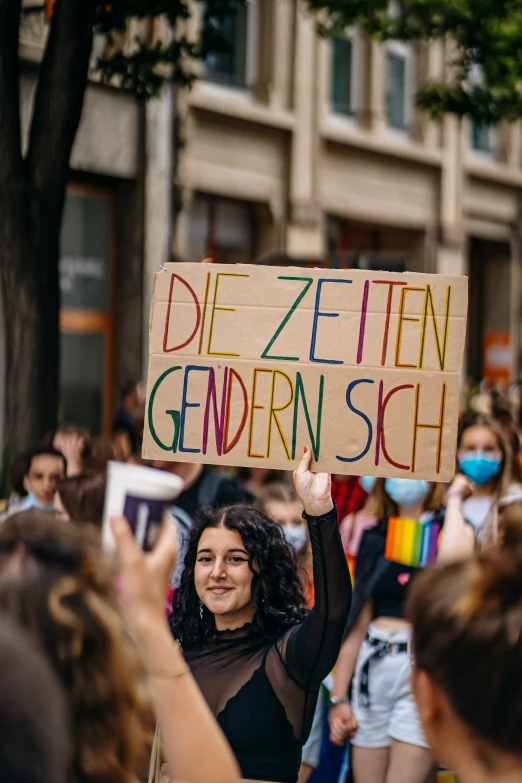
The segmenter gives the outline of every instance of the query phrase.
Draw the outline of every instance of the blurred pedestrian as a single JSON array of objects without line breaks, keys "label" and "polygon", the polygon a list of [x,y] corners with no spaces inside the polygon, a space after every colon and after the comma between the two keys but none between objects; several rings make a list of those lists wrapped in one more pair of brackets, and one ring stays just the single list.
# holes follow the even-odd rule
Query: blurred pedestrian
[{"label": "blurred pedestrian", "polygon": [[268,483],[260,494],[258,500],[258,506],[269,518],[279,524],[287,541],[296,553],[300,578],[309,608],[313,607],[313,574],[311,545],[307,526],[303,516],[303,506],[294,488],[284,483]]},{"label": "blurred pedestrian", "polygon": [[367,494],[366,502],[362,508],[349,514],[341,520],[340,527],[341,538],[352,576],[353,577],[355,573],[357,556],[364,531],[375,526],[379,520],[375,513],[374,503],[370,499],[371,494],[377,480],[375,476],[364,476],[359,478],[359,485]]},{"label": "blurred pedestrian", "polygon": [[0,607],[20,623],[41,647],[51,663],[66,693],[74,751],[68,780],[89,783],[110,779],[114,783],[133,783],[148,761],[148,745],[153,723],[150,707],[146,699],[137,655],[125,633],[119,614],[117,597],[112,576],[98,558],[96,543],[82,529],[56,521],[55,514],[34,509],[11,516],[0,528]]},{"label": "blurred pedestrian", "polygon": [[482,550],[475,556],[459,562],[427,570],[415,581],[407,603],[407,615],[413,626],[414,668],[412,682],[424,730],[435,755],[446,767],[455,771],[461,783],[487,782],[511,783],[522,779],[522,681],[520,677],[520,665],[522,658],[522,516],[513,525],[505,525],[505,542]]},{"label": "blurred pedestrian", "polygon": [[101,435],[94,438],[92,442],[92,454],[86,462],[86,470],[96,472],[104,475],[106,474],[108,462],[116,459],[116,457],[113,440],[105,435]]},{"label": "blurred pedestrian", "polygon": [[75,476],[81,474],[85,469],[85,467],[92,454],[92,442],[89,430],[85,427],[74,425],[63,425],[57,430],[52,439],[51,445],[56,449],[63,453],[67,461],[67,476]]},{"label": "blurred pedestrian", "polygon": [[69,771],[72,748],[69,733],[69,721],[63,691],[48,662],[29,637],[8,616],[0,615],[0,778],[3,783],[70,783]]},{"label": "blurred pedestrian", "polygon": [[337,508],[339,524],[349,515],[358,511],[364,507],[368,496],[360,482],[359,477],[339,474],[332,475],[332,496]]},{"label": "blurred pedestrian", "polygon": [[310,473],[311,451],[307,449],[294,475],[295,489],[303,504],[310,534],[314,561],[315,606],[308,614],[293,552],[279,527],[258,509],[247,506],[236,506],[202,514],[190,537],[181,584],[175,594],[171,624],[175,637],[180,641],[192,672],[238,759],[243,776],[247,779],[296,783],[301,759],[301,749],[309,734],[321,682],[331,669],[336,659],[351,600],[351,583],[338,530],[335,510],[331,497],[329,475]]},{"label": "blurred pedestrian", "polygon": [[113,434],[114,446],[117,459],[125,461],[131,457],[141,452],[141,438],[136,427],[136,410],[142,408],[144,401],[144,395],[143,384],[135,380],[125,382],[121,387],[119,406],[114,416],[113,423]]},{"label": "blurred pedestrian", "polygon": [[[173,783],[235,783],[238,771],[231,754],[213,720],[168,629],[164,609],[169,573],[174,563],[176,535],[169,525],[164,530],[156,551],[145,557],[135,544],[125,520],[116,520],[114,530],[120,553],[127,622],[135,637],[133,642],[122,619],[113,571],[100,555],[97,539],[89,530],[57,521],[53,513],[32,509],[9,518],[0,529],[0,608],[22,624],[47,656],[61,682],[67,699],[69,728],[74,748],[66,783],[138,783],[148,765],[154,722],[145,673],[159,719]],[[199,752],[204,741],[212,756],[207,757]]]},{"label": "blurred pedestrian", "polygon": [[20,464],[20,475],[23,475],[22,483],[24,489],[27,494],[17,502],[10,503],[4,518],[20,511],[32,508],[43,510],[52,510],[54,506],[54,499],[58,482],[65,477],[67,469],[67,463],[63,454],[52,447],[42,447],[25,453]]},{"label": "blurred pedestrian", "polygon": [[284,482],[284,472],[265,468],[256,468],[240,467],[235,472],[235,476],[238,484],[245,489],[255,497],[259,497],[268,486],[273,483],[279,483]]},{"label": "blurred pedestrian", "polygon": [[87,522],[100,528],[102,523],[105,495],[106,482],[104,476],[93,471],[62,479],[58,484],[54,503],[57,516],[64,521],[82,524]]},{"label": "blurred pedestrian", "polygon": [[498,504],[502,496],[508,492],[510,481],[511,451],[502,430],[496,422],[479,414],[472,414],[464,418],[460,425],[457,446],[457,457],[458,469],[471,482],[472,492],[462,503],[462,511],[465,519],[473,525],[479,539],[493,535],[497,524]]},{"label": "blurred pedestrian", "polygon": [[409,652],[412,628],[403,614],[409,585],[418,570],[413,566],[387,559],[385,555],[389,521],[393,517],[417,520],[423,524],[442,525],[444,491],[442,485],[414,479],[380,478],[375,481],[370,497],[371,512],[380,521],[363,533],[358,553],[355,576],[354,598],[345,634],[345,640],[335,669],[329,720],[333,742],[341,746],[351,737],[354,783],[381,783],[399,780],[409,783],[424,783],[434,771],[434,762],[421,726],[410,686],[411,666]]}]

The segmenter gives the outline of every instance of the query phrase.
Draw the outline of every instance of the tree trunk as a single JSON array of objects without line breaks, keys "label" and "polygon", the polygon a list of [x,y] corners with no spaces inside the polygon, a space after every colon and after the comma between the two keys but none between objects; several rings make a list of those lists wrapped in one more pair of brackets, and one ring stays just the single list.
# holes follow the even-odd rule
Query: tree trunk
[{"label": "tree trunk", "polygon": [[59,354],[59,320],[60,302],[58,272],[59,238],[61,211],[54,206],[52,223],[42,231],[41,217],[50,211],[50,204],[25,185],[12,200],[12,207],[3,213],[0,223],[0,246],[4,248],[1,269],[6,361],[5,449],[10,457],[18,451],[38,444],[44,434],[55,427],[58,403]]},{"label": "tree trunk", "polygon": [[57,0],[48,41],[38,77],[26,159],[22,160],[20,149],[18,36],[20,0],[0,0],[0,182],[0,280],[5,325],[6,385],[5,436],[4,450],[8,459],[21,450],[38,444],[42,437],[56,426],[59,397],[60,292],[59,283],[59,240],[71,151],[79,124],[87,81],[87,72],[92,46],[95,0]]}]

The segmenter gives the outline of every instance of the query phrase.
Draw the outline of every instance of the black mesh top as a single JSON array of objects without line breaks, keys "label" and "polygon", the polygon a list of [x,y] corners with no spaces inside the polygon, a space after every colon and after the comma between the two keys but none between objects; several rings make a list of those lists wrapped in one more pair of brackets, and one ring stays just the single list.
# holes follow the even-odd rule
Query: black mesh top
[{"label": "black mesh top", "polygon": [[309,734],[321,682],[333,668],[338,655],[351,602],[351,581],[338,529],[336,511],[321,517],[307,517],[312,547],[315,605],[304,620],[275,641],[264,641],[252,636],[249,625],[233,631],[216,632],[201,647],[184,649],[184,654],[196,680],[235,753],[245,779],[296,783],[301,759],[301,749]]}]

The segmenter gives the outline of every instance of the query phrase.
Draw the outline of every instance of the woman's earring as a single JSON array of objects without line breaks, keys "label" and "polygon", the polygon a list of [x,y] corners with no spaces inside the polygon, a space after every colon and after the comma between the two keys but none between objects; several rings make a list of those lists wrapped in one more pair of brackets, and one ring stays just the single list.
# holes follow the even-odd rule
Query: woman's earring
[{"label": "woman's earring", "polygon": [[200,619],[203,619],[203,604],[200,600],[200,607],[199,611]]}]

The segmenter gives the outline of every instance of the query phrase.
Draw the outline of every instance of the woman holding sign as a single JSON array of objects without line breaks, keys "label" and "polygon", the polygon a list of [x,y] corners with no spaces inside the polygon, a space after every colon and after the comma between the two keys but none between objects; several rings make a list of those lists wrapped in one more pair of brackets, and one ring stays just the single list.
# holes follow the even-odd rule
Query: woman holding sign
[{"label": "woman holding sign", "polygon": [[[336,667],[330,715],[331,740],[341,746],[352,736],[352,758],[355,783],[382,783],[399,780],[403,783],[422,783],[430,779],[434,765],[418,716],[410,687],[411,667],[409,649],[412,628],[403,615],[408,586],[418,569],[435,559],[437,539],[443,519],[440,509],[444,496],[442,485],[419,480],[390,478],[373,480],[369,506],[380,522],[363,533],[356,564],[354,600],[347,627],[347,635]],[[352,699],[350,704],[348,694],[352,681]]]},{"label": "woman holding sign", "polygon": [[351,583],[338,529],[336,513],[331,497],[330,475],[310,472],[311,451],[306,450],[294,476],[295,490],[303,504],[312,546],[315,593],[315,607],[308,613],[298,573],[295,553],[286,541],[279,525],[258,509],[244,505],[208,512],[193,528],[187,551],[181,585],[175,595],[171,625],[193,674],[236,755],[245,779],[296,783],[301,759],[301,749],[309,733],[321,682],[332,669],[338,654],[351,602]]}]

